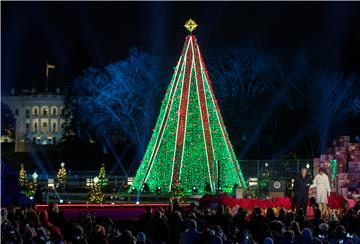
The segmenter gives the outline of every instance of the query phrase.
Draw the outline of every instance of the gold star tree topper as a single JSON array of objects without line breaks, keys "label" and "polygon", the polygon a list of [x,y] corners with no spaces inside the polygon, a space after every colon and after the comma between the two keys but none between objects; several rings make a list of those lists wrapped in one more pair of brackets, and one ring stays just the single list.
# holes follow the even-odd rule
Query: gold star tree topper
[{"label": "gold star tree topper", "polygon": [[197,25],[195,21],[190,18],[185,24],[184,26],[190,33],[195,30],[198,25]]}]

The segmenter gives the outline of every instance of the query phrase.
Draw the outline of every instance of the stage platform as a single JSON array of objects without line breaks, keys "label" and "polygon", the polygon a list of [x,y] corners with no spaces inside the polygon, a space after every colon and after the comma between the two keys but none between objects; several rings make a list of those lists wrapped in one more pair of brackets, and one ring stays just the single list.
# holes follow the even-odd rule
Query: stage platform
[{"label": "stage platform", "polygon": [[[172,204],[163,202],[153,202],[149,201],[135,202],[123,202],[119,201],[115,202],[100,204],[73,203],[63,201],[65,202],[58,204],[60,210],[64,211],[65,217],[68,219],[75,219],[79,213],[91,213],[97,216],[110,216],[115,220],[136,220],[144,213],[146,208],[149,207],[156,211],[160,206],[166,209],[171,208]],[[198,203],[200,207],[209,207],[215,210],[219,202],[229,208],[232,215],[236,214],[239,207],[246,209],[250,213],[254,207],[260,207],[264,212],[266,208],[273,208],[278,209],[283,208],[287,211],[291,211],[293,208],[292,199],[286,197],[267,199],[247,198],[237,199],[225,194],[220,196],[212,195],[206,195],[202,196],[201,201],[197,196],[192,200],[185,204],[180,204],[181,207],[189,207],[191,202],[196,202],[195,199],[199,200]],[[355,204],[355,199],[346,199],[342,196],[336,196],[332,194],[329,198],[329,208],[337,210],[342,209],[344,201],[348,203],[349,207],[353,207]],[[48,209],[48,204],[39,204],[37,206],[39,211]],[[313,212],[310,206],[308,208],[308,216],[306,217],[312,218]]]},{"label": "stage platform", "polygon": [[[76,203],[74,204],[58,204],[59,210],[64,212],[66,218],[72,220],[76,219],[79,213],[87,214],[88,213],[95,214],[97,217],[102,216],[111,216],[112,219],[117,220],[137,220],[145,211],[147,207],[151,207],[155,212],[160,206],[166,209],[171,207],[173,205],[169,203],[138,203],[140,204],[132,203],[104,204],[80,204]],[[38,204],[36,208],[40,211],[48,209],[48,205],[44,204]],[[181,207],[187,207],[191,204],[180,204]]]}]

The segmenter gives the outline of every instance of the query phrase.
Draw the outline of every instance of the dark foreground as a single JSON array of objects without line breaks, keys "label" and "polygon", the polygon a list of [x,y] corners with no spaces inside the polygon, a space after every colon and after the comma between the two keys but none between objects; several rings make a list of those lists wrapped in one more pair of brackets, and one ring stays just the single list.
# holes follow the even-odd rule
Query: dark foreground
[{"label": "dark foreground", "polygon": [[1,209],[1,226],[2,232],[1,239],[2,243],[123,243],[360,243],[360,204],[359,202],[352,208],[344,209],[338,216],[334,213],[330,214],[329,218],[325,220],[320,217],[320,213],[316,208],[314,218],[310,220],[305,219],[302,211],[293,212],[282,209],[277,213],[271,208],[267,209],[266,214],[262,216],[260,208],[255,208],[249,212],[240,207],[236,215],[232,216],[227,206],[218,206],[217,210],[209,207],[198,207],[194,205],[147,204],[90,206],[70,205],[60,207],[56,204],[44,205],[30,205],[19,208],[11,207]]}]

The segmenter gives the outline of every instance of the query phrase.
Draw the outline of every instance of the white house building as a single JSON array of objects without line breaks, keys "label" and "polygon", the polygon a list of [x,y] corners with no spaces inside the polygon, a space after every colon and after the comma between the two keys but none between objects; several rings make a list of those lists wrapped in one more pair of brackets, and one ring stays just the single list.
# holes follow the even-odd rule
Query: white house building
[{"label": "white house building", "polygon": [[60,89],[56,89],[56,92],[38,92],[34,89],[30,90],[23,90],[16,93],[13,88],[10,96],[2,96],[2,102],[8,105],[12,111],[16,120],[15,133],[15,152],[19,152],[30,151],[30,144],[39,144],[44,145],[57,144],[63,135],[64,119],[62,118],[64,107],[64,95],[60,93]]}]

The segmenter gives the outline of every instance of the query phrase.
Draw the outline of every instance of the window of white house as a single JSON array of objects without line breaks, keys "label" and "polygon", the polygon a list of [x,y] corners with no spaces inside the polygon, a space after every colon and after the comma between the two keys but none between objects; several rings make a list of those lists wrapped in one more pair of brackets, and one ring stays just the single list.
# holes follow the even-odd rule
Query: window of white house
[{"label": "window of white house", "polygon": [[48,114],[48,109],[47,108],[43,108],[43,115],[47,116]]},{"label": "window of white house", "polygon": [[43,122],[43,130],[46,131],[47,129],[47,122]]}]

